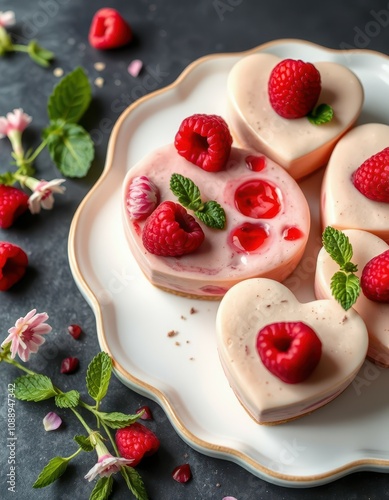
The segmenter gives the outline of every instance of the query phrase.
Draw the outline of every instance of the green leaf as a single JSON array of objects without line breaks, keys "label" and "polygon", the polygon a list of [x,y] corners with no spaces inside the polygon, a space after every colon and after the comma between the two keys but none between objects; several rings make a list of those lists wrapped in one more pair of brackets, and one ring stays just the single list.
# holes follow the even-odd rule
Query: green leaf
[{"label": "green leaf", "polygon": [[52,483],[56,480],[66,471],[68,464],[69,460],[65,458],[61,457],[53,457],[43,469],[39,475],[37,479],[33,485],[33,488],[41,488],[46,486]]},{"label": "green leaf", "polygon": [[113,479],[111,475],[107,477],[101,477],[96,483],[90,495],[89,500],[107,500],[111,494],[113,485]]},{"label": "green leaf", "polygon": [[129,466],[121,467],[121,473],[126,482],[126,484],[137,500],[148,500],[148,496],[142,479],[139,473],[133,468]]},{"label": "green leaf", "polygon": [[328,105],[323,103],[316,107],[312,112],[307,115],[308,120],[315,125],[321,125],[329,122],[332,120],[334,113],[332,107]]},{"label": "green leaf", "polygon": [[35,375],[27,375],[19,377],[15,381],[15,397],[20,400],[31,401],[37,402],[48,399],[57,395],[57,392],[54,387],[50,378],[44,375],[37,374]]},{"label": "green leaf", "polygon": [[353,255],[352,247],[347,236],[343,232],[336,229],[330,226],[325,228],[322,236],[322,240],[324,248],[331,257],[341,268],[347,264],[351,259]]},{"label": "green leaf", "polygon": [[171,177],[170,182],[170,188],[174,195],[177,197],[180,204],[189,209],[194,211],[198,210],[201,206],[201,201],[199,188],[195,185],[191,179],[185,177],[180,174],[173,173]]},{"label": "green leaf", "polygon": [[117,429],[125,427],[134,423],[140,418],[140,414],[127,415],[123,413],[117,412],[113,412],[109,413],[99,412],[99,418],[109,427],[113,429]]},{"label": "green leaf", "polygon": [[341,305],[347,311],[356,301],[360,293],[360,286],[359,279],[356,275],[352,274],[347,274],[341,271],[337,271],[333,276],[331,280],[330,286],[332,293],[334,297]]},{"label": "green leaf", "polygon": [[79,402],[80,397],[80,393],[79,392],[75,390],[71,390],[71,391],[65,393],[59,394],[55,397],[55,403],[57,407],[62,408],[73,408],[77,406]]},{"label": "green leaf", "polygon": [[92,98],[91,87],[87,75],[81,67],[79,67],[67,75],[55,86],[53,91],[48,100],[48,114],[51,121],[61,119],[69,123],[77,123],[85,112],[89,106]]},{"label": "green leaf", "polygon": [[224,229],[226,221],[225,210],[215,201],[209,201],[204,204],[202,210],[196,211],[195,214],[203,223],[209,227],[217,229]]},{"label": "green leaf", "polygon": [[87,389],[89,394],[97,403],[103,399],[107,392],[112,372],[112,361],[109,355],[105,352],[101,352],[95,356],[90,363],[87,370],[86,379]]},{"label": "green leaf", "polygon": [[59,120],[51,123],[43,132],[43,136],[48,140],[47,145],[51,158],[59,170],[64,176],[81,178],[87,174],[94,156],[94,145],[89,135],[84,128],[79,125],[67,123],[63,123],[63,121]]},{"label": "green leaf", "polygon": [[75,442],[79,445],[82,450],[86,452],[90,452],[93,451],[94,447],[91,442],[89,436],[77,435],[74,437]]},{"label": "green leaf", "polygon": [[49,67],[50,63],[54,57],[54,53],[42,47],[38,44],[36,40],[31,40],[27,47],[27,51],[32,60],[38,64],[44,67]]}]

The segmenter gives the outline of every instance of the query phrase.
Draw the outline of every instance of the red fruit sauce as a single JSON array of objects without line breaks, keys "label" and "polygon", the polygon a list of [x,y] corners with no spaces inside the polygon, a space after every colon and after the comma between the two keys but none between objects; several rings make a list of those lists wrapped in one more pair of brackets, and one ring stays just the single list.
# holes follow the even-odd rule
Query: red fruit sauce
[{"label": "red fruit sauce", "polygon": [[266,160],[265,156],[258,156],[250,155],[245,158],[246,164],[249,169],[253,171],[258,172],[264,169],[266,165]]},{"label": "red fruit sauce", "polygon": [[287,228],[283,231],[283,238],[288,241],[294,241],[301,238],[303,236],[303,232],[301,230],[294,226]]},{"label": "red fruit sauce", "polygon": [[262,246],[265,241],[269,236],[267,228],[261,224],[254,224],[247,222],[239,226],[234,229],[231,233],[231,244],[239,251],[249,252],[253,252]]},{"label": "red fruit sauce", "polygon": [[275,217],[279,212],[281,208],[281,201],[278,193],[279,191],[277,187],[264,180],[256,179],[244,183],[238,187],[235,193],[235,204],[238,210],[245,215],[254,218],[262,218],[269,219]]}]

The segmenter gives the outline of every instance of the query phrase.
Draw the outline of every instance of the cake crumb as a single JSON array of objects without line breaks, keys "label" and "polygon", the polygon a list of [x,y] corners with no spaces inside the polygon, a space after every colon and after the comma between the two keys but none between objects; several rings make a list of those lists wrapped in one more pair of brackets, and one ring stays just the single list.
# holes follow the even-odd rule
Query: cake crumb
[{"label": "cake crumb", "polygon": [[179,334],[178,333],[176,330],[170,330],[167,334],[168,338],[169,336],[170,338],[175,336]]},{"label": "cake crumb", "polygon": [[221,484],[220,483],[216,483],[215,487],[216,486],[218,488],[222,487],[221,486]]},{"label": "cake crumb", "polygon": [[53,73],[55,77],[62,77],[64,73],[64,70],[63,69],[58,67],[54,69]]},{"label": "cake crumb", "polygon": [[195,314],[199,311],[193,307],[191,307],[190,312],[191,316],[193,314]]},{"label": "cake crumb", "polygon": [[97,62],[94,64],[94,68],[98,71],[102,71],[104,70],[106,66],[105,63],[101,62]]},{"label": "cake crumb", "polygon": [[194,357],[190,357],[189,359],[190,361],[194,361],[195,358]]},{"label": "cake crumb", "polygon": [[181,319],[184,320],[188,319],[183,315],[181,315]]},{"label": "cake crumb", "polygon": [[101,77],[97,77],[94,82],[96,86],[100,88],[103,87],[104,83],[104,79]]},{"label": "cake crumb", "polygon": [[176,346],[180,346],[182,344],[178,341],[176,341],[175,344]]}]

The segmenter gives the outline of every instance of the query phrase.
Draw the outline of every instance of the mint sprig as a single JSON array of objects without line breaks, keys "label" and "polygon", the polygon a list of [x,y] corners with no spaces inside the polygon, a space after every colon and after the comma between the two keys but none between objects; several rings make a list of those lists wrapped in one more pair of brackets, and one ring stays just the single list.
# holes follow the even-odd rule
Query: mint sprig
[{"label": "mint sprig", "polygon": [[224,229],[226,221],[226,217],[224,209],[215,201],[202,202],[199,188],[196,185],[191,179],[185,177],[180,174],[175,173],[171,175],[170,184],[170,188],[173,193],[178,199],[179,202],[186,208],[193,211],[195,216],[207,226],[216,229]]},{"label": "mint sprig", "polygon": [[326,104],[322,103],[312,110],[307,116],[308,120],[315,125],[321,125],[329,122],[333,119],[334,113],[332,107]]},{"label": "mint sprig", "polygon": [[345,310],[348,310],[356,301],[360,293],[360,282],[358,277],[354,273],[358,271],[358,267],[351,262],[353,254],[353,249],[348,237],[342,232],[330,226],[325,228],[322,237],[323,247],[334,261],[339,265],[340,269],[331,278],[330,286],[333,297],[338,301]]}]

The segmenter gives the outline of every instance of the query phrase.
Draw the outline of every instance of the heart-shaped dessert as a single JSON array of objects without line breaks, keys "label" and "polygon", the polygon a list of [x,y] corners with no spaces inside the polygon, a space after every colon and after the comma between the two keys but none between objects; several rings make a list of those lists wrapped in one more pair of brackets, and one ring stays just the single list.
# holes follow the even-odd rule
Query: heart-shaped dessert
[{"label": "heart-shaped dessert", "polygon": [[[210,172],[188,161],[170,144],[153,151],[130,169],[124,181],[122,202],[126,237],[133,255],[149,281],[160,288],[181,295],[205,299],[220,299],[230,287],[243,279],[261,276],[283,281],[294,270],[303,255],[310,229],[310,213],[306,199],[297,183],[283,168],[261,155],[253,156],[252,152],[232,147],[225,167],[221,171]],[[188,209],[187,213],[176,204],[178,200],[169,187],[173,173],[191,180],[199,188],[203,205],[209,200],[216,200],[225,211],[226,221],[223,229],[208,227],[200,220],[193,221],[194,210]],[[146,219],[142,216],[150,213],[159,202],[158,208]]]},{"label": "heart-shaped dessert", "polygon": [[[342,392],[353,380],[365,359],[368,345],[368,336],[365,324],[360,316],[352,309],[346,312],[342,308],[335,300],[320,300],[307,303],[300,303],[291,291],[283,285],[273,280],[259,278],[242,281],[229,290],[222,300],[217,313],[216,326],[218,351],[222,365],[232,389],[250,416],[260,424],[278,424],[308,414],[332,400]],[[321,342],[321,355],[317,365],[306,379],[297,383],[287,383],[269,371],[262,361],[257,348],[258,333],[270,325],[295,322],[314,331]],[[280,351],[288,349],[281,344],[277,347]],[[294,354],[288,352],[286,357],[290,357]],[[299,348],[294,343],[293,348]],[[267,355],[272,355],[271,349]]]},{"label": "heart-shaped dessert", "polygon": [[[353,307],[366,323],[367,328],[369,335],[369,346],[367,355],[373,361],[385,367],[389,367],[389,303],[384,303],[368,299],[362,289],[358,298]],[[364,268],[368,262],[375,257],[389,250],[388,244],[377,236],[368,232],[359,230],[344,230],[343,232],[348,238],[352,246],[353,251],[352,262],[358,266],[357,276],[361,276]],[[315,277],[315,294],[318,299],[330,299],[332,296],[330,285],[331,279],[335,272],[339,271],[339,267],[326,251],[323,247],[318,255]],[[382,276],[377,278],[381,283],[385,277]],[[384,272],[387,277],[388,272],[387,270]]]},{"label": "heart-shaped dessert", "polygon": [[268,93],[268,84],[270,75],[273,69],[282,59],[272,54],[260,53],[244,57],[235,64],[228,77],[228,120],[232,133],[238,144],[245,148],[251,148],[266,155],[285,168],[295,179],[299,179],[326,164],[335,145],[339,139],[355,122],[360,114],[364,98],[363,89],[356,75],[346,67],[332,62],[315,62],[314,65],[320,73],[321,81],[321,92],[316,105],[325,103],[333,108],[334,116],[330,122],[320,125],[311,124],[306,117],[292,119],[282,118],[271,106]]},{"label": "heart-shaped dessert", "polygon": [[[359,229],[372,232],[389,243],[389,203],[373,200],[364,195],[353,183],[353,177],[355,173],[364,162],[389,146],[389,125],[371,123],[358,126],[348,132],[338,143],[331,156],[324,175],[321,194],[321,214],[323,227],[331,226],[341,230],[346,229]],[[369,181],[370,185],[376,181]]]}]

